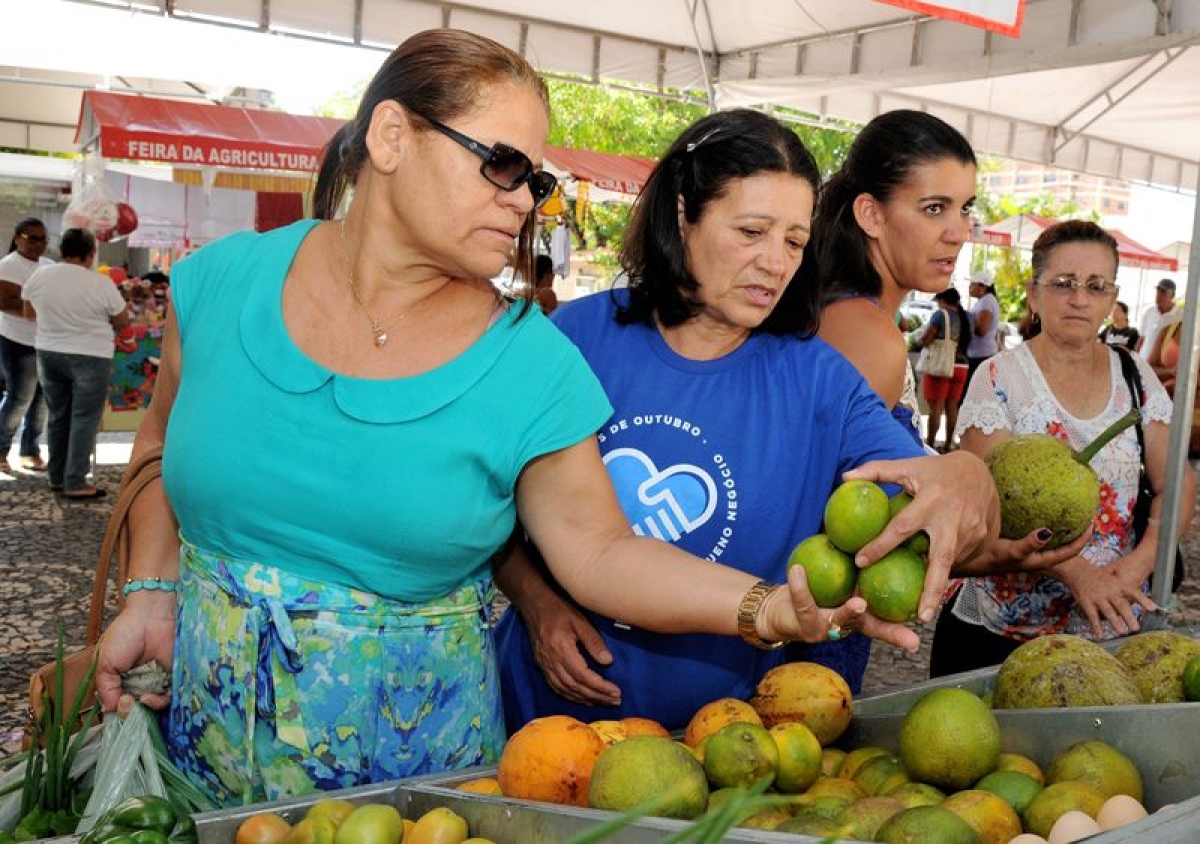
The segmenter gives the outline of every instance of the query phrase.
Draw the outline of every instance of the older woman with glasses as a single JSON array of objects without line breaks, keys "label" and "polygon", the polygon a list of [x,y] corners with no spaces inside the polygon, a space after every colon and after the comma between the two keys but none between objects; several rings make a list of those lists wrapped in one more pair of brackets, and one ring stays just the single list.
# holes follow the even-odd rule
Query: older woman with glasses
[{"label": "older woman with glasses", "polygon": [[[1024,641],[1054,633],[1074,633],[1099,641],[1138,631],[1141,612],[1154,609],[1146,584],[1154,567],[1160,494],[1165,481],[1170,400],[1151,368],[1141,359],[1097,341],[1097,331],[1116,301],[1117,243],[1109,234],[1091,222],[1069,221],[1049,227],[1033,244],[1032,278],[1027,287],[1029,307],[1039,317],[1042,330],[1036,337],[985,362],[972,380],[960,411],[958,427],[962,448],[982,456],[1017,434],[1049,434],[1080,450],[1136,404],[1141,405],[1145,468],[1154,493],[1147,527],[1136,536],[1132,517],[1143,458],[1137,430],[1128,429],[1103,448],[1091,463],[1101,480],[1101,493],[1088,540],[1078,555],[1040,572],[1020,572],[967,579],[959,583],[941,612],[933,644],[930,673],[935,677],[997,663]],[[1194,491],[1191,473],[1185,473],[1183,512],[1191,516]],[[1178,528],[1186,531],[1187,516]]]},{"label": "older woman with glasses", "polygon": [[131,564],[124,608],[103,637],[97,684],[107,709],[119,701],[121,673],[152,659],[174,667],[170,694],[141,698],[168,711],[171,758],[224,805],[495,762],[504,740],[496,660],[490,632],[490,559],[508,542],[518,513],[562,586],[586,607],[661,632],[696,631],[763,640],[823,640],[830,629],[857,629],[915,649],[916,634],[866,615],[862,599],[819,610],[799,573],[784,587],[634,535],[617,502],[594,436],[612,409],[577,349],[528,301],[509,304],[489,282],[509,259],[530,279],[534,210],[551,192],[555,178],[539,169],[549,123],[546,87],[532,66],[502,45],[465,32],[443,29],[416,34],[390,55],[364,94],[358,114],[329,141],[316,187],[317,217],[271,232],[238,234],[208,246],[176,266],[160,373],[151,409],[135,441],[135,459],[163,445],[163,483],[137,499],[132,512]]}]

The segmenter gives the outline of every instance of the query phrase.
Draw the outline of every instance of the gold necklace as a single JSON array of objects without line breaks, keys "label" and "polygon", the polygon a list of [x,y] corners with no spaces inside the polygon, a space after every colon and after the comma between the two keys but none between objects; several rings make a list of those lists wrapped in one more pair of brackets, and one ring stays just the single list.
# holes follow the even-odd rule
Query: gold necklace
[{"label": "gold necklace", "polygon": [[377,348],[382,348],[387,344],[389,337],[387,331],[406,317],[411,310],[411,306],[395,314],[389,319],[381,319],[373,316],[367,308],[361,296],[355,275],[355,265],[349,254],[345,231],[345,217],[340,220],[340,232],[348,267],[348,285],[354,302],[367,318],[370,324],[373,345]]}]

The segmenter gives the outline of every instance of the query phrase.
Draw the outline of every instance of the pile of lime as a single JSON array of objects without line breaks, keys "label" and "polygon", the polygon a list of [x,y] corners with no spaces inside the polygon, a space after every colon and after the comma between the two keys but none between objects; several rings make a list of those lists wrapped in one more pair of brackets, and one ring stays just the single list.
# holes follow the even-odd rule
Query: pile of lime
[{"label": "pile of lime", "polygon": [[903,490],[890,497],[880,486],[870,481],[852,480],[841,484],[828,499],[824,512],[824,531],[801,542],[792,552],[788,566],[801,565],[805,570],[810,589],[819,607],[838,607],[858,591],[874,614],[888,621],[905,622],[915,618],[924,582],[929,541],[924,531],[915,534],[874,563],[859,571],[852,556],[881,534],[891,520],[911,502],[911,496]]}]

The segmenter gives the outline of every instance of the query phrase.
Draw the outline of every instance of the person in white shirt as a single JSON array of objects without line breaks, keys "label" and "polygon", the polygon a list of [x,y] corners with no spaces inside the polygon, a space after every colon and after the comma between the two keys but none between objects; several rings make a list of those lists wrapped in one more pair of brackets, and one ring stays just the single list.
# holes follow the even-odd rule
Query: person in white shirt
[{"label": "person in white shirt", "polygon": [[980,365],[999,351],[998,335],[1000,320],[999,302],[995,294],[991,276],[986,273],[977,273],[971,277],[969,284],[969,295],[976,300],[970,311],[972,330],[971,340],[967,350],[968,366],[967,378],[968,382]]},{"label": "person in white shirt", "polygon": [[37,270],[21,288],[27,314],[36,318],[36,339],[38,373],[48,404],[49,483],[52,490],[62,492],[67,499],[92,499],[104,496],[104,491],[89,484],[90,459],[107,394],[114,347],[114,330],[129,324],[125,301],[110,279],[90,269],[97,249],[93,233],[77,228],[64,231],[61,243],[62,263]]},{"label": "person in white shirt", "polygon": [[39,441],[46,422],[46,407],[38,381],[34,343],[35,329],[33,321],[25,318],[22,312],[21,287],[39,266],[54,263],[43,256],[47,245],[47,231],[41,220],[31,217],[20,221],[16,226],[8,254],[0,259],[0,364],[3,368],[5,387],[3,398],[0,402],[0,472],[10,472],[11,468],[7,458],[17,431],[25,417],[18,456],[21,467],[33,471],[43,471],[47,467],[40,454]]},{"label": "person in white shirt", "polygon": [[1140,337],[1136,350],[1142,358],[1148,359],[1155,346],[1158,332],[1166,325],[1181,318],[1176,311],[1175,295],[1176,291],[1175,282],[1168,278],[1162,278],[1156,286],[1155,304],[1144,313],[1140,327]]}]

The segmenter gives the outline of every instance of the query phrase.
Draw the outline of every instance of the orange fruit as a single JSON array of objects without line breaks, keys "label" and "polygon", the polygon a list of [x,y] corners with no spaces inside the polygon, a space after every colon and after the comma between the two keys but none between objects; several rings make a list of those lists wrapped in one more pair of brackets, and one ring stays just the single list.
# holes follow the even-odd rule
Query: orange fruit
[{"label": "orange fruit", "polygon": [[926,564],[918,554],[908,548],[900,546],[859,572],[858,590],[876,616],[892,622],[905,622],[915,618],[924,583]]},{"label": "orange fruit", "polygon": [[1032,799],[1022,817],[1026,831],[1047,837],[1060,817],[1070,811],[1080,811],[1094,819],[1105,801],[1105,796],[1094,787],[1086,783],[1075,781],[1064,781],[1048,785]]},{"label": "orange fruit", "polygon": [[1094,740],[1075,744],[1055,756],[1047,768],[1047,782],[1051,784],[1062,781],[1072,780],[1085,782],[1093,786],[1107,798],[1120,794],[1129,795],[1140,802],[1143,798],[1143,782],[1135,763],[1127,756],[1105,742]]},{"label": "orange fruit", "polygon": [[788,567],[799,565],[805,569],[809,589],[819,607],[837,607],[846,602],[853,594],[858,576],[858,570],[851,557],[836,546],[823,534],[817,534],[804,540],[795,547],[789,558]]},{"label": "orange fruit", "polygon": [[1020,818],[1010,804],[1001,797],[988,791],[978,790],[963,790],[951,795],[942,803],[941,807],[957,815],[969,824],[978,836],[981,844],[1007,844],[1013,838],[1022,833],[1022,826]]},{"label": "orange fruit", "polygon": [[498,780],[492,777],[481,777],[462,782],[456,786],[456,790],[465,792],[495,795],[502,795],[502,791],[499,784]]},{"label": "orange fruit", "polygon": [[1026,756],[1018,754],[1001,752],[996,771],[1013,771],[1025,774],[1033,779],[1040,785],[1045,785],[1045,777],[1043,772],[1036,762]]},{"label": "orange fruit", "polygon": [[907,809],[919,806],[939,806],[946,797],[945,793],[933,786],[925,783],[907,782],[894,787],[883,795],[900,801]]},{"label": "orange fruit", "polygon": [[970,825],[949,810],[934,806],[922,806],[903,810],[888,819],[878,831],[874,840],[887,844],[912,844],[917,841],[923,844],[979,844],[978,837]]},{"label": "orange fruit", "polygon": [[890,754],[872,757],[862,764],[855,773],[853,779],[871,796],[883,795],[911,779],[899,758]]},{"label": "orange fruit", "polygon": [[847,752],[838,748],[827,747],[822,749],[821,775],[827,777],[837,776],[842,765],[847,756]]},{"label": "orange fruit", "polygon": [[671,733],[660,723],[652,719],[634,716],[621,719],[619,723],[628,738],[639,735],[646,735],[664,737],[670,737]]},{"label": "orange fruit", "polygon": [[852,713],[852,694],[846,681],[836,672],[824,666],[809,662],[790,662],[771,668],[759,682],[750,703],[761,719],[762,724],[768,728],[780,723],[799,722],[808,727],[823,746],[831,745],[848,727]]},{"label": "orange fruit", "polygon": [[878,756],[890,755],[888,751],[881,747],[875,746],[863,746],[855,749],[846,754],[840,769],[836,775],[848,779],[854,779],[857,770],[869,760]]},{"label": "orange fruit", "polygon": [[835,490],[827,501],[824,512],[825,533],[833,544],[849,554],[854,554],[881,533],[886,526],[891,514],[887,495],[878,485],[869,481],[856,480],[843,483]]},{"label": "orange fruit", "polygon": [[996,794],[1009,803],[1018,815],[1022,814],[1034,797],[1044,786],[1028,774],[1013,770],[997,770],[985,776],[976,783],[974,788]]},{"label": "orange fruit", "polygon": [[775,725],[769,731],[778,751],[778,773],[774,787],[781,792],[795,794],[806,790],[820,777],[823,761],[823,752],[820,743],[808,728],[800,722]]},{"label": "orange fruit", "polygon": [[[902,545],[921,555],[926,555],[929,550],[929,535],[923,530],[910,536]],[[889,498],[889,506],[890,516],[889,521],[911,503],[912,499],[911,495],[904,490],[895,494]]]},{"label": "orange fruit", "polygon": [[881,796],[872,796],[860,800],[846,807],[838,816],[839,822],[845,825],[841,834],[844,838],[871,842],[886,821],[906,808],[900,801],[893,798]]},{"label": "orange fruit", "polygon": [[814,783],[803,796],[810,799],[828,797],[837,798],[848,804],[869,796],[861,786],[849,779],[838,777],[832,778],[823,778]]},{"label": "orange fruit", "polygon": [[735,722],[724,727],[707,738],[705,745],[704,771],[709,781],[717,788],[732,787],[749,787],[765,778],[773,782],[778,773],[779,753],[775,741],[767,729],[759,725],[743,722]]},{"label": "orange fruit", "polygon": [[555,715],[536,719],[528,723],[509,738],[499,760],[497,777],[501,790],[506,797],[536,800],[586,807],[592,772],[597,759],[607,744],[586,724],[566,715]]},{"label": "orange fruit", "polygon": [[704,769],[695,759],[686,747],[667,737],[642,735],[632,737],[607,748],[600,756],[593,770],[588,803],[593,808],[624,812],[650,799],[656,800],[650,813],[657,816],[684,819],[692,819],[704,813],[709,802],[709,788]]},{"label": "orange fruit", "polygon": [[977,695],[963,689],[942,687],[921,697],[902,720],[899,738],[899,756],[912,778],[950,791],[968,788],[982,777],[995,769],[1000,755],[1001,730],[993,712]]},{"label": "orange fruit", "polygon": [[735,698],[720,698],[704,705],[694,715],[685,729],[684,743],[691,747],[695,748],[706,738],[728,724],[739,722],[744,722],[762,725],[762,720],[753,706],[746,702]]}]

